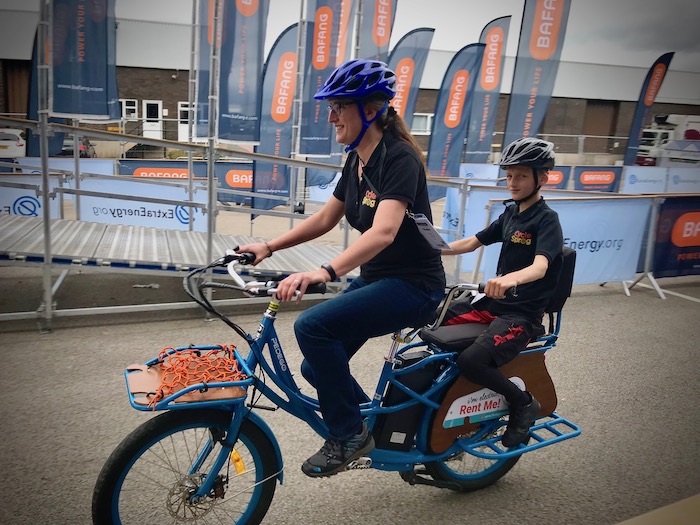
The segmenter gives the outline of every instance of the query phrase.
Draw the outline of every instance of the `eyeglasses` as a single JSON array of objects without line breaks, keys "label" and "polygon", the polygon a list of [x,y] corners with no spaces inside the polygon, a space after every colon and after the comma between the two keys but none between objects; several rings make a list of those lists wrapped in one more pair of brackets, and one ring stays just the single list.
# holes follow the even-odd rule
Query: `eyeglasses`
[{"label": "eyeglasses", "polygon": [[334,103],[329,103],[327,107],[329,114],[333,113],[336,117],[340,117],[342,110],[349,104],[345,103],[336,102]]}]

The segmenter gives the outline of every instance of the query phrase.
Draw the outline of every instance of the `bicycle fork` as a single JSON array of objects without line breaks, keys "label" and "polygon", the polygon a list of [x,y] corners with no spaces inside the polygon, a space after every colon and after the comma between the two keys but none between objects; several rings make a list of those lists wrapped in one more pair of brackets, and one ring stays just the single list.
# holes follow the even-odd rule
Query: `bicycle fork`
[{"label": "bicycle fork", "polygon": [[190,468],[188,472],[188,476],[193,476],[198,473],[207,459],[214,450],[217,443],[221,443],[221,450],[209,471],[203,478],[203,482],[195,492],[189,496],[189,503],[194,504],[208,497],[212,494],[216,495],[215,484],[219,478],[218,474],[224,467],[231,455],[236,442],[238,439],[239,432],[243,419],[243,410],[234,410],[232,419],[226,431],[225,435],[218,429],[210,429],[210,437],[205,444]]}]

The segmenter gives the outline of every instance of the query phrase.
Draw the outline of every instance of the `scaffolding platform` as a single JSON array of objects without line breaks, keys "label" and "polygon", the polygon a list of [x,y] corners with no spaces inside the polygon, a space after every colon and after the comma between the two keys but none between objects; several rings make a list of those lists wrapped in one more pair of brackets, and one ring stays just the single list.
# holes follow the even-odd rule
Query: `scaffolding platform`
[{"label": "scaffolding platform", "polygon": [[[77,265],[148,271],[185,271],[207,264],[207,233],[169,230],[136,226],[114,225],[73,220],[55,219],[50,221],[51,265]],[[11,215],[1,215],[0,220],[0,261],[43,263],[45,259],[44,246],[44,230],[42,218]],[[311,242],[277,252],[254,267],[249,267],[249,271],[257,276],[281,276],[293,273],[314,270],[335,257],[343,250],[341,246]],[[249,243],[266,240],[258,237],[212,234],[213,258],[224,255],[226,250]],[[246,276],[245,268],[241,273]]]}]

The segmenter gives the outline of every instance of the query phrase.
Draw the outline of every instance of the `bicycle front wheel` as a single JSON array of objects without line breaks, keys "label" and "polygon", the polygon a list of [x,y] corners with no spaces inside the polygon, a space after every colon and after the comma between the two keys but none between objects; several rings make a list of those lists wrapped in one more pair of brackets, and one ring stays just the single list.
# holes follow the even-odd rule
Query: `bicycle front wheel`
[{"label": "bicycle front wheel", "polygon": [[[492,460],[478,457],[463,451],[451,456],[442,461],[430,462],[425,464],[426,471],[433,479],[448,482],[453,490],[464,492],[479,490],[493,484],[506,474],[517,463],[521,456],[516,456],[512,458],[499,460]],[[505,428],[501,427],[485,437],[492,437],[503,432]],[[485,446],[483,452],[493,452]]]},{"label": "bicycle front wheel", "polygon": [[[97,525],[152,525],[189,523],[227,525],[260,523],[269,507],[275,492],[278,467],[274,448],[268,436],[256,425],[249,420],[243,421],[236,444],[230,452],[223,451],[221,443],[226,433],[233,414],[218,410],[179,410],[164,413],[142,424],[117,447],[102,469],[95,488],[92,505],[93,523]],[[213,488],[204,498],[194,502],[191,497],[209,476],[215,476]],[[230,454],[228,460],[219,472],[211,472],[212,464],[222,452]]]}]

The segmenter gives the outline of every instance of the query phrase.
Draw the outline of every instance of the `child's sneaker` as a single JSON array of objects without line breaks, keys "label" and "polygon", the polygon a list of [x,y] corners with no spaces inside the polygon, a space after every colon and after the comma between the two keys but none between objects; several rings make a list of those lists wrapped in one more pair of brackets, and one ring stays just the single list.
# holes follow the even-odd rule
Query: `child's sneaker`
[{"label": "child's sneaker", "polygon": [[528,393],[531,399],[530,403],[526,405],[511,405],[510,410],[509,418],[506,430],[501,440],[503,445],[508,448],[514,447],[527,441],[530,428],[534,423],[541,407],[539,403],[532,395]]}]

